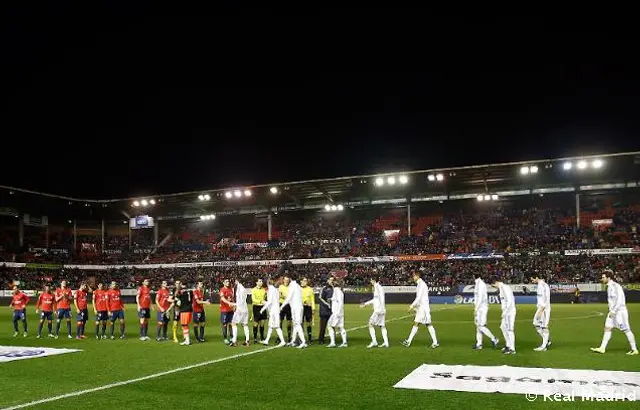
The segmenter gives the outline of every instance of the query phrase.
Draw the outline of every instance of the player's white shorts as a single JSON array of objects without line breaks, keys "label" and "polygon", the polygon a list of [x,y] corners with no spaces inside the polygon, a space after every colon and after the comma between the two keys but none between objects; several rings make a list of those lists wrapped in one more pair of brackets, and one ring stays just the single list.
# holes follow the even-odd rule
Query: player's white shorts
[{"label": "player's white shorts", "polygon": [[516,312],[511,312],[513,313],[503,313],[502,318],[501,324],[500,328],[505,331],[514,331],[515,320],[516,316]]},{"label": "player's white shorts", "polygon": [[232,324],[240,324],[247,325],[248,323],[248,318],[249,314],[248,310],[236,310],[234,313],[232,320]]},{"label": "player's white shorts", "polygon": [[294,325],[300,325],[302,324],[303,316],[303,309],[291,309],[292,323]]},{"label": "player's white shorts", "polygon": [[624,332],[631,330],[629,322],[628,310],[625,308],[621,308],[613,317],[607,316],[605,323],[605,327],[610,328],[616,328]]},{"label": "player's white shorts", "polygon": [[275,310],[269,312],[269,320],[268,324],[269,328],[279,328],[281,324],[280,317],[280,312]]},{"label": "player's white shorts", "polygon": [[550,318],[550,310],[547,306],[540,316],[538,316],[534,315],[533,321],[533,325],[536,327],[547,328],[549,324]]},{"label": "player's white shorts", "polygon": [[474,322],[477,327],[479,327],[486,326],[487,320],[488,308],[489,307],[485,306],[484,307],[480,307],[475,311],[474,318]]},{"label": "player's white shorts", "polygon": [[345,328],[344,327],[344,315],[338,314],[332,314],[329,319],[328,322],[328,326],[333,327]]},{"label": "player's white shorts", "polygon": [[417,308],[416,314],[414,320],[415,323],[426,324],[430,324],[431,322],[431,318],[430,311],[429,307],[425,307],[421,306]]},{"label": "player's white shorts", "polygon": [[385,326],[386,313],[384,312],[374,312],[370,317],[369,321],[369,325],[376,326]]}]

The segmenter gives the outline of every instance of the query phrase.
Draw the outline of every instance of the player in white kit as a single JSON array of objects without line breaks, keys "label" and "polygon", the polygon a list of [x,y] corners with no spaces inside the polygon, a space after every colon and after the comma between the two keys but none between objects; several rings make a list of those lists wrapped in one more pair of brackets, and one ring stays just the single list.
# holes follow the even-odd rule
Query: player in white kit
[{"label": "player in white kit", "polygon": [[631,349],[627,354],[630,355],[639,355],[634,335],[631,330],[629,323],[628,311],[626,305],[626,300],[623,288],[613,280],[613,270],[607,269],[602,273],[602,282],[607,284],[608,304],[609,312],[605,321],[604,335],[600,346],[596,348],[591,348],[591,351],[604,354],[608,343],[611,337],[613,328],[617,328],[625,334],[629,342]]},{"label": "player in white kit", "polygon": [[343,280],[336,280],[334,283],[333,295],[331,299],[331,311],[332,313],[328,321],[328,328],[330,339],[330,344],[326,347],[331,348],[336,346],[335,340],[336,336],[336,330],[339,330],[342,340],[342,344],[338,347],[347,347],[347,334],[344,325],[344,294],[342,290],[343,284]]},{"label": "player in white kit", "polygon": [[232,330],[232,338],[230,346],[237,346],[238,324],[242,324],[245,337],[245,341],[242,346],[249,346],[250,334],[249,336],[248,319],[249,313],[247,303],[247,292],[245,287],[236,279],[235,282],[236,287],[235,294],[235,302],[231,304],[234,308],[234,314],[231,322]]},{"label": "player in white kit", "polygon": [[268,330],[265,340],[259,342],[264,345],[268,345],[274,328],[281,342],[278,346],[282,347],[286,345],[282,330],[280,327],[280,306],[279,302],[280,294],[278,288],[275,287],[273,281],[270,277],[267,281],[268,287],[266,298],[266,302],[260,311],[261,315],[266,309],[269,313]]},{"label": "player in white kit", "polygon": [[515,345],[515,332],[514,328],[516,315],[516,311],[515,298],[512,289],[507,285],[500,281],[497,277],[493,277],[491,281],[493,286],[499,289],[502,308],[502,315],[501,328],[505,342],[505,347],[501,350],[505,354],[516,354]]},{"label": "player in white kit", "polygon": [[476,344],[474,345],[474,349],[482,349],[483,345],[482,343],[484,335],[490,339],[494,348],[496,348],[499,341],[486,326],[488,310],[489,306],[488,299],[487,287],[480,274],[475,274],[474,299],[474,322],[476,326]]},{"label": "player in white kit", "polygon": [[288,305],[291,307],[291,313],[293,325],[293,332],[289,346],[295,346],[296,339],[300,337],[300,344],[296,347],[302,349],[307,347],[302,326],[303,314],[303,308],[302,289],[292,275],[289,285],[287,296],[280,308],[281,309]]},{"label": "player in white kit", "polygon": [[532,277],[532,282],[537,284],[537,309],[533,321],[533,325],[542,339],[542,344],[538,347],[533,350],[535,351],[546,351],[551,344],[550,339],[550,332],[548,328],[550,319],[551,308],[550,297],[550,290],[549,286],[541,275],[536,275]]},{"label": "player in white kit", "polygon": [[[359,306],[362,307],[369,305],[373,305],[373,312],[369,320],[369,325],[368,325],[371,338],[371,342],[366,348],[372,348],[377,346],[385,348],[389,347],[387,330],[385,325],[386,309],[384,288],[379,284],[377,278],[372,278],[370,282],[371,282],[373,289],[373,298]],[[383,344],[378,345],[375,328],[374,326],[380,327],[383,340]]]},{"label": "player in white kit", "polygon": [[428,287],[417,271],[413,271],[412,276],[417,285],[416,297],[414,301],[409,307],[409,311],[415,310],[416,314],[414,320],[414,324],[409,335],[408,339],[402,342],[402,345],[409,347],[418,330],[420,324],[424,324],[427,328],[432,339],[432,343],[431,347],[435,348],[439,347],[435,330],[431,323],[431,318],[429,302],[429,294]]}]

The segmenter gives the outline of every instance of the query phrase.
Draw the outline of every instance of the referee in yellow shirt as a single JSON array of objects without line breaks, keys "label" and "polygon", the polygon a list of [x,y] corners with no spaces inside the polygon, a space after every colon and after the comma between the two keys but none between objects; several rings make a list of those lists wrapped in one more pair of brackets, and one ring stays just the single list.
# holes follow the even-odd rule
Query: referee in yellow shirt
[{"label": "referee in yellow shirt", "polygon": [[264,320],[266,320],[266,311],[261,314],[261,310],[264,305],[266,298],[266,291],[262,279],[258,279],[255,287],[251,290],[251,294],[253,310],[253,330],[254,344],[258,344],[257,334],[258,336],[258,326],[260,331],[260,341],[264,340]]},{"label": "referee in yellow shirt", "polygon": [[311,343],[312,337],[312,328],[314,320],[315,306],[315,296],[313,290],[313,288],[309,286],[309,282],[307,278],[303,278],[301,282],[303,305],[303,322],[306,322],[307,326],[307,334],[309,343]]}]

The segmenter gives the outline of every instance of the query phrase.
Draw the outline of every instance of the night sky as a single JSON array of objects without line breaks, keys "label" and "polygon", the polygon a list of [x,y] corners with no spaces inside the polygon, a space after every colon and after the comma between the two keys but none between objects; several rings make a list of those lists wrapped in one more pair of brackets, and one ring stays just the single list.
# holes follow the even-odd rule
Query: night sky
[{"label": "night sky", "polygon": [[[150,4],[94,6],[81,10],[57,3],[44,9],[13,8],[3,17],[1,72],[2,81],[0,182],[4,184],[59,194],[97,198],[118,197],[370,173],[634,150],[640,149],[638,105],[640,90],[637,67],[621,65],[580,64],[537,49],[534,57],[527,45],[574,38],[602,46],[609,39],[604,32],[556,32],[533,22],[511,22],[511,28],[525,26],[529,34],[522,41],[484,21],[482,26],[464,18],[423,18],[412,11],[368,14],[345,13],[331,23],[319,16],[282,15],[264,10],[155,10]],[[491,52],[486,49],[496,38],[514,42]]]}]

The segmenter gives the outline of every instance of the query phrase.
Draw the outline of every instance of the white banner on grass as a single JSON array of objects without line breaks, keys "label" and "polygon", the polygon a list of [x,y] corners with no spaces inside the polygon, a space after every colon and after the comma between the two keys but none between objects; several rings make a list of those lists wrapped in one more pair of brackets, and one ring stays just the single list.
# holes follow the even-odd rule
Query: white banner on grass
[{"label": "white banner on grass", "polygon": [[526,395],[527,401],[557,401],[549,397],[565,397],[572,398],[576,401],[631,400],[640,400],[640,373],[636,372],[543,368],[533,368],[502,366],[429,365],[420,366],[396,384],[394,388],[491,393],[497,392]]},{"label": "white banner on grass", "polygon": [[70,353],[79,352],[82,350],[74,349],[59,349],[55,348],[33,347],[5,346],[0,346],[0,363],[18,360],[22,360]]}]

